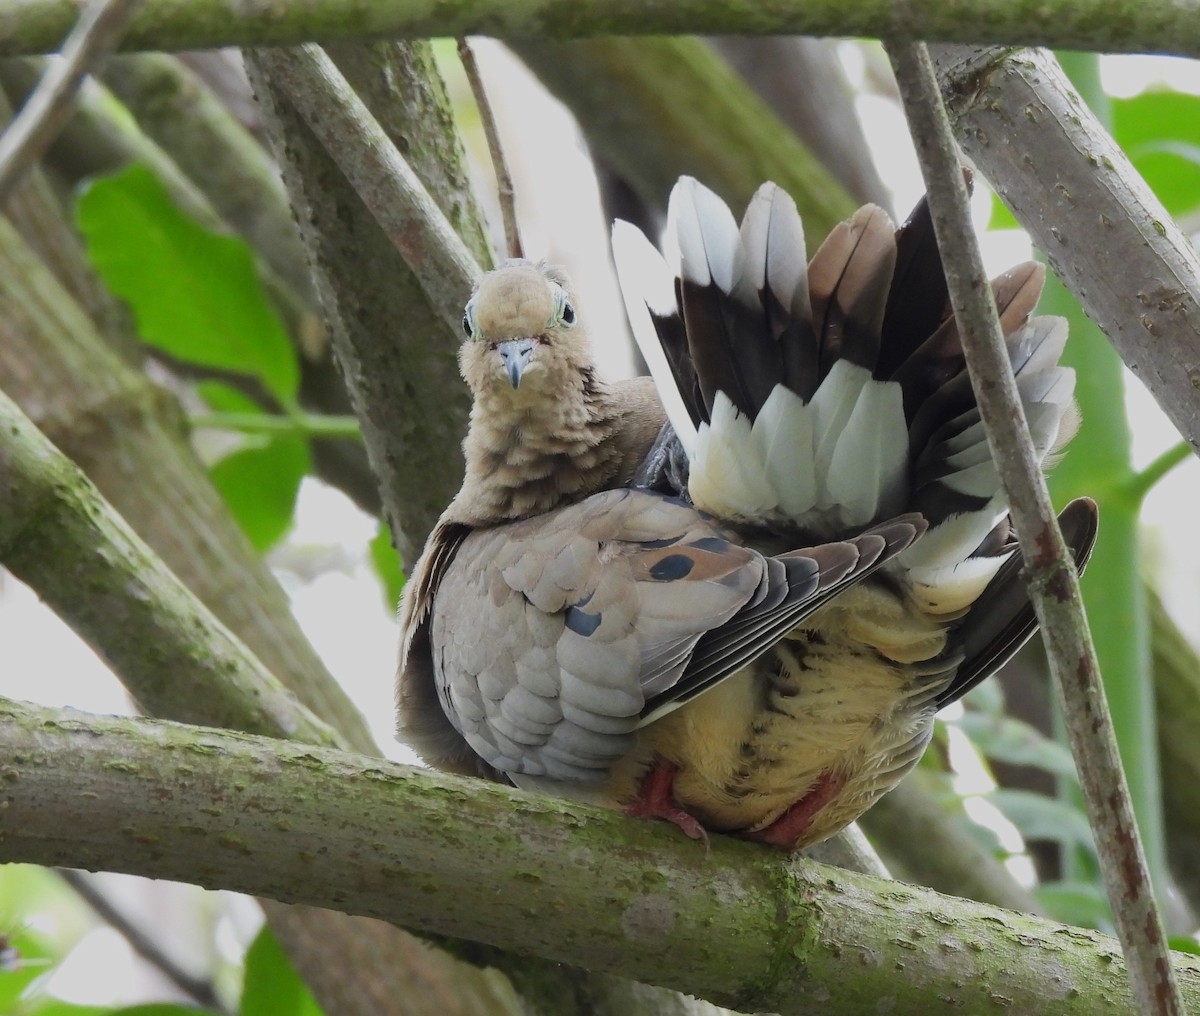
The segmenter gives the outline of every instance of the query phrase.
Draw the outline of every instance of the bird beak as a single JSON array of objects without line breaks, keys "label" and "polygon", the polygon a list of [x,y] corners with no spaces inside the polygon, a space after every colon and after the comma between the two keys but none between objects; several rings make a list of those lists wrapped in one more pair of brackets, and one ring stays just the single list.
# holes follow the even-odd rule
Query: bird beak
[{"label": "bird beak", "polygon": [[504,363],[507,375],[514,390],[519,386],[523,372],[530,358],[535,347],[535,341],[531,338],[520,338],[502,342],[497,345],[497,349]]}]

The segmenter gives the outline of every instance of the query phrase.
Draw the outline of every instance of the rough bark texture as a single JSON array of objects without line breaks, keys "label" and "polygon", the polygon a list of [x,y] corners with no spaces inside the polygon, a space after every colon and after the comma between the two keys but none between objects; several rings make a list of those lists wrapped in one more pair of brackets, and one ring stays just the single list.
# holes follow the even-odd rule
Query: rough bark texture
[{"label": "rough bark texture", "polygon": [[[473,239],[475,257],[488,256],[464,182],[455,178],[458,141],[450,122],[435,115],[443,105],[427,47],[340,48],[336,56],[350,81],[341,80],[322,52],[247,53],[247,69],[264,108],[264,127],[279,156],[331,323],[337,354],[360,417],[380,483],[382,500],[404,554],[417,546],[458,483],[462,463],[455,431],[451,448],[448,426],[465,421],[465,386],[455,377],[429,377],[421,371],[450,370],[458,343],[458,322],[471,278],[460,269],[472,258],[455,236],[422,250],[437,239],[415,228],[384,229],[381,223],[410,220],[414,212],[373,171],[382,162],[398,158],[389,148],[388,136],[415,160],[417,169],[439,183],[442,209],[460,235]],[[564,969],[498,952],[492,962],[522,983],[533,1005],[547,1012],[562,1012],[565,991],[580,1011],[622,1013],[648,1012],[687,1004],[670,993],[642,986],[619,986],[585,972]],[[387,112],[381,125],[387,137],[365,128],[362,114],[348,120],[344,104],[324,101],[350,98],[350,83],[357,94]],[[407,103],[397,108],[394,93],[400,85]],[[449,264],[431,278],[430,265]]]},{"label": "rough bark texture", "polygon": [[1085,107],[1050,53],[1036,50],[970,50],[954,47],[933,50],[955,133],[965,152],[975,161],[1088,314],[1107,335],[1129,368],[1144,382],[1182,435],[1197,449],[1200,444],[1200,258],[1110,136]]},{"label": "rough bark texture", "polygon": [[[247,68],[263,109],[265,129],[278,156],[312,263],[341,368],[364,429],[368,454],[377,477],[395,543],[405,563],[412,564],[426,534],[462,479],[459,449],[470,401],[457,369],[457,321],[470,290],[461,286],[440,306],[433,305],[394,244],[270,72],[272,60],[287,57],[265,51],[246,54]],[[394,142],[422,157],[424,171],[434,174],[443,163],[439,146],[418,141],[439,126],[449,134],[443,144],[458,144],[451,123],[431,118],[432,103],[416,50],[397,44],[340,56],[358,79],[366,78],[378,108],[384,108],[382,88],[394,88],[386,130]],[[464,218],[461,208],[443,200],[442,211]],[[448,197],[455,189],[443,184],[441,194]]]},{"label": "rough bark texture", "polygon": [[1062,696],[1065,725],[1096,844],[1104,884],[1128,967],[1136,1003],[1140,1012],[1177,1016],[1183,1008],[1129,792],[1084,611],[1077,571],[1059,528],[1027,424],[979,249],[973,235],[967,189],[930,56],[923,43],[887,44],[926,185],[930,212],[964,355],[992,458],[996,465],[1024,560],[1023,574],[1047,650],[1048,662]]},{"label": "rough bark texture", "polygon": [[[191,722],[210,722],[237,729],[319,743],[335,744],[334,732],[305,709],[196,598],[110,507],[87,478],[34,427],[9,398],[0,392],[0,560],[64,618],[127,682],[144,708]],[[7,224],[0,218],[0,240]]]}]

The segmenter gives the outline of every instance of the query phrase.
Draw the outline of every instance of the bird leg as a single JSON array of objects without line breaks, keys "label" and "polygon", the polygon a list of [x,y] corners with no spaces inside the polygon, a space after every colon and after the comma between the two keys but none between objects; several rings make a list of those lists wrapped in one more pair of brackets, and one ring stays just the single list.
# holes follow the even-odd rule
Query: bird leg
[{"label": "bird leg", "polygon": [[655,761],[640,782],[636,799],[626,808],[626,814],[633,817],[659,818],[673,823],[690,838],[708,843],[707,833],[699,821],[677,803],[673,789],[674,780],[679,770],[679,766],[659,756],[655,756]]},{"label": "bird leg", "polygon": [[835,798],[845,785],[845,778],[827,770],[821,774],[807,794],[789,807],[782,815],[769,825],[761,829],[744,832],[742,837],[791,850],[808,830],[818,812]]}]

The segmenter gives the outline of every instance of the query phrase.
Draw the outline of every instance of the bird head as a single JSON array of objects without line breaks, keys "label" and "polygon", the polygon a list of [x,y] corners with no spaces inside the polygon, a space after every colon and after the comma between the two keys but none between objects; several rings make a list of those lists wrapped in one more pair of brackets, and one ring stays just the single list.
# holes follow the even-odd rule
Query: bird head
[{"label": "bird head", "polygon": [[481,278],[465,308],[463,326],[466,339],[459,352],[462,374],[476,396],[488,393],[518,402],[558,391],[566,378],[591,366],[585,331],[578,324],[574,298],[564,275],[556,269],[523,260],[512,260]]}]

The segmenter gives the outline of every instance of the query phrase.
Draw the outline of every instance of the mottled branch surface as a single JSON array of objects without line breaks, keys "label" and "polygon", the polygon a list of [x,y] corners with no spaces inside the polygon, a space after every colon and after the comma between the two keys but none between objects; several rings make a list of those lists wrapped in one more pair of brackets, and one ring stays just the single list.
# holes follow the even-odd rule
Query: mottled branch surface
[{"label": "mottled branch surface", "polygon": [[[456,4],[432,4],[425,0],[309,0],[302,4],[281,5],[276,0],[149,0],[129,33],[127,48],[160,49],[206,48],[227,45],[278,45],[344,39],[488,35],[504,38],[574,38],[587,36],[687,33],[854,35],[981,43],[1040,44],[1069,49],[1130,52],[1153,51],[1183,55],[1200,54],[1200,27],[1193,4],[1184,0],[1058,0],[1034,4],[1022,0],[857,0],[778,0],[769,4],[732,4],[707,0],[685,0],[649,5],[642,0],[486,0]],[[48,51],[56,46],[75,20],[73,0],[8,0],[0,17],[0,56]]]},{"label": "mottled branch surface", "polygon": [[0,395],[0,561],[58,612],[124,677],[144,705],[193,722],[208,720],[233,728],[332,744],[335,733],[303,707],[198,600],[104,500],[78,468],[61,454],[6,395]]},{"label": "mottled branch surface", "polygon": [[[461,311],[474,280],[476,260],[490,261],[467,188],[445,182],[462,167],[457,137],[431,92],[429,47],[396,46],[370,50],[355,46],[334,54],[343,70],[319,49],[246,51],[246,66],[263,111],[264,128],[279,161],[310,259],[338,358],[358,417],[397,549],[410,566],[428,531],[459,485],[462,467],[459,449],[470,401],[457,369]],[[399,161],[409,181],[433,178],[445,218],[474,244],[468,249],[451,228],[441,230],[445,245],[431,242],[385,172]],[[366,108],[355,83],[388,119],[381,125]],[[395,152],[393,138],[408,150],[416,172]],[[431,141],[443,133],[453,160]]]},{"label": "mottled branch surface", "polygon": [[[318,48],[247,52],[246,67],[263,107],[265,129],[279,157],[331,326],[336,353],[360,418],[397,547],[408,562],[459,482],[459,427],[465,423],[467,398],[455,364],[461,311],[480,261],[491,261],[477,211],[461,174],[462,157],[427,44],[374,47],[335,47],[328,56]],[[618,985],[589,971],[549,966],[535,959],[497,952],[488,961],[519,984],[534,1010],[626,1014],[688,1009],[686,999],[641,985]],[[437,200],[431,200],[420,180],[430,181]]]},{"label": "mottled branch surface", "polygon": [[[8,703],[0,707],[1,859],[126,871],[246,891],[518,948],[551,959],[657,982],[750,1011],[850,1013],[928,1013],[931,999],[942,998],[964,1012],[1128,1014],[1131,1004],[1116,943],[1104,936],[782,856],[765,848],[716,836],[708,852],[664,824],[631,821],[619,815],[333,750],[159,722],[109,718]],[[1178,956],[1179,969],[1192,1006],[1200,1005],[1200,959]]]},{"label": "mottled branch surface", "polygon": [[1051,54],[1044,51],[944,48],[932,50],[957,140],[985,175],[1088,314],[1107,335],[1127,365],[1146,384],[1172,422],[1195,449],[1200,445],[1200,257],[1106,130],[1088,110]]}]

